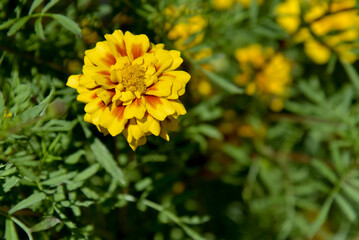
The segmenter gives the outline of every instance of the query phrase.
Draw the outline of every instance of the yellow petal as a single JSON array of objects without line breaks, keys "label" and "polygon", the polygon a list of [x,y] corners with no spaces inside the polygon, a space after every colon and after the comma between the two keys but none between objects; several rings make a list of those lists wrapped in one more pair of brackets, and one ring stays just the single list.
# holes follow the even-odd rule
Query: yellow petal
[{"label": "yellow petal", "polygon": [[89,113],[93,113],[94,112],[100,108],[104,107],[105,106],[106,106],[101,99],[97,97],[98,98],[93,99],[93,100],[86,104],[85,108],[85,112]]},{"label": "yellow petal", "polygon": [[144,131],[143,133],[137,124],[136,118],[135,120],[134,118],[130,120],[129,123],[128,127],[127,127],[129,135],[132,135],[134,139],[138,140],[142,137],[145,136]]},{"label": "yellow petal", "polygon": [[124,114],[124,116],[127,120],[128,119],[134,118],[141,119],[143,118],[146,111],[145,101],[143,97],[139,98],[138,98],[132,101],[132,103],[126,106]]},{"label": "yellow petal", "polygon": [[[111,122],[109,125],[108,129],[109,133],[113,136],[115,136],[121,133],[123,130],[127,121],[128,120],[123,117],[125,107],[123,106],[113,106],[113,108],[111,110],[111,116],[113,120],[106,120],[107,122]],[[108,117],[108,115],[105,116]]]},{"label": "yellow petal", "polygon": [[149,132],[153,134],[154,135],[158,136],[160,133],[161,128],[160,125],[159,121],[155,119],[150,115],[149,114],[145,114],[145,115],[141,120],[137,120],[137,123],[141,130],[145,133]]},{"label": "yellow petal", "polygon": [[177,99],[175,100],[168,100],[168,102],[172,105],[175,110],[175,112],[174,116],[177,117],[180,115],[184,115],[186,114],[186,110],[181,102]]},{"label": "yellow petal", "polygon": [[107,107],[105,106],[107,105],[102,105],[102,106],[93,112],[91,113],[92,119],[92,123],[96,125],[99,125],[100,121],[100,119],[103,113]]},{"label": "yellow petal", "polygon": [[146,107],[149,114],[151,115],[156,119],[162,121],[169,115],[171,115],[176,112],[172,105],[167,99],[161,98],[154,96],[145,96],[146,103]]},{"label": "yellow petal", "polygon": [[148,50],[150,45],[150,44],[149,40],[147,36],[143,34],[139,35],[134,35],[130,32],[126,32],[124,38],[126,47],[126,51],[129,58],[132,61],[137,58],[144,55]]},{"label": "yellow petal", "polygon": [[116,83],[115,85],[110,79],[110,76],[104,75],[95,75],[91,77],[93,78],[92,79],[96,82],[96,84],[101,86],[106,89],[112,89],[116,87]]},{"label": "yellow petal", "polygon": [[172,50],[170,51],[169,52],[169,53],[171,56],[173,60],[172,64],[169,69],[170,70],[174,70],[176,69],[182,64],[183,60],[180,56],[180,51]]},{"label": "yellow petal", "polygon": [[111,106],[110,106],[106,108],[103,113],[100,119],[100,123],[98,124],[104,128],[109,128],[114,119],[114,117],[111,112],[110,109]]},{"label": "yellow petal", "polygon": [[123,32],[120,30],[115,30],[113,34],[106,34],[105,37],[108,42],[109,47],[112,53],[115,57],[122,57],[127,56],[126,47],[125,43],[124,36]]},{"label": "yellow petal", "polygon": [[161,128],[160,137],[161,137],[167,141],[171,140],[170,139],[168,134],[164,127]]},{"label": "yellow petal", "polygon": [[78,75],[72,75],[69,77],[67,82],[66,85],[72,88],[77,89],[78,87],[80,78],[84,75],[80,74]]},{"label": "yellow petal", "polygon": [[106,67],[95,66],[91,64],[92,65],[86,65],[86,63],[83,67],[83,74],[89,76],[98,75],[102,75],[109,76],[111,75],[109,69]]},{"label": "yellow petal", "polygon": [[89,122],[87,123],[92,123],[92,118],[91,114],[87,113],[86,113],[84,117],[84,121]]},{"label": "yellow petal", "polygon": [[158,61],[156,62],[155,66],[157,71],[157,75],[161,74],[163,72],[171,67],[173,63],[173,59],[169,52],[165,50],[160,49],[160,50],[155,51],[155,55]]},{"label": "yellow petal", "polygon": [[167,97],[171,95],[172,81],[165,81],[161,80],[163,81],[159,81],[147,89],[146,94],[147,95],[151,95],[161,97]]},{"label": "yellow petal", "polygon": [[103,41],[104,42],[99,42],[97,43],[95,48],[85,51],[85,54],[92,63],[98,66],[108,68],[116,63],[116,59],[111,52],[107,42]]},{"label": "yellow petal", "polygon": [[92,100],[97,98],[97,96],[96,91],[92,90],[91,90],[86,89],[86,91],[81,91],[79,95],[77,96],[77,100],[84,103],[88,103],[92,101]]},{"label": "yellow petal", "polygon": [[79,80],[79,86],[82,86],[90,89],[93,88],[97,87],[98,85],[94,80],[93,78],[92,80],[92,75],[83,75]]},{"label": "yellow petal", "polygon": [[330,50],[326,47],[315,40],[311,40],[306,42],[305,42],[304,46],[306,54],[316,63],[319,64],[324,64],[328,62],[330,58],[331,54]]},{"label": "yellow petal", "polygon": [[113,97],[115,94],[116,93],[112,90],[111,92],[111,90],[107,90],[102,88],[98,88],[96,91],[96,95],[107,105],[111,102]]},{"label": "yellow petal", "polygon": [[123,105],[127,105],[131,103],[133,99],[137,98],[136,97],[132,92],[128,91],[124,92],[122,92],[122,94],[120,98],[120,100],[125,104]]},{"label": "yellow petal", "polygon": [[169,99],[177,99],[177,98],[185,93],[185,87],[191,77],[187,72],[181,71],[172,71],[164,73],[163,73],[159,79],[163,81],[170,81],[173,83],[172,88],[172,94],[166,98]]},{"label": "yellow petal", "polygon": [[124,135],[133,151],[135,151],[138,146],[143,145],[146,143],[146,137],[144,136],[137,140],[130,134],[129,134],[127,129],[126,128],[123,132]]}]

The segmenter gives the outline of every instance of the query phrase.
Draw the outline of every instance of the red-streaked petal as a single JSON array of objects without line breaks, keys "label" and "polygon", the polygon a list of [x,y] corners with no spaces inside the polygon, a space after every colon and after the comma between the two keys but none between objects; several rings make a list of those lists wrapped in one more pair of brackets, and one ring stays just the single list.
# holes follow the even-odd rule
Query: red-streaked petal
[{"label": "red-streaked petal", "polygon": [[176,112],[172,105],[167,99],[161,98],[154,96],[145,96],[147,112],[151,115],[156,119],[160,121],[162,121],[169,115],[171,115]]},{"label": "red-streaked petal", "polygon": [[167,97],[171,95],[172,87],[172,81],[159,81],[150,87],[149,87],[146,92],[146,95],[151,95],[161,97]]},{"label": "red-streaked petal", "polygon": [[124,106],[113,106],[112,110],[111,108],[111,113],[110,117],[107,113],[106,117],[107,116],[112,118],[112,122],[109,125],[108,129],[109,133],[113,136],[115,136],[121,133],[123,130],[128,120],[123,117],[125,108]]},{"label": "red-streaked petal", "polygon": [[146,107],[144,98],[142,96],[141,98],[137,98],[134,100],[133,100],[131,104],[127,105],[125,109],[124,116],[127,119],[136,118],[138,119],[142,119],[146,111]]},{"label": "red-streaked petal", "polygon": [[106,34],[105,37],[108,42],[109,46],[109,47],[111,51],[115,57],[122,57],[127,56],[125,40],[124,39],[124,35],[122,31],[121,30],[117,30],[112,34]]},{"label": "red-streaked petal", "polygon": [[113,55],[110,50],[107,41],[102,41],[104,42],[99,42],[97,43],[95,48],[85,51],[85,54],[92,63],[98,66],[108,68],[116,63],[116,59]]},{"label": "red-streaked petal", "polygon": [[149,40],[147,36],[143,34],[139,35],[134,35],[130,32],[126,32],[124,37],[125,41],[127,55],[128,55],[131,61],[141,56],[142,56],[148,51],[150,44]]}]

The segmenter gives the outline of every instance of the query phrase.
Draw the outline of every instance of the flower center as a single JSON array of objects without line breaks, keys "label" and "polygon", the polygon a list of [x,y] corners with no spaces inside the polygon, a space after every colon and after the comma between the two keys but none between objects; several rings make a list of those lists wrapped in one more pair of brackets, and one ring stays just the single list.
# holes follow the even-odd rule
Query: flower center
[{"label": "flower center", "polygon": [[146,89],[145,78],[145,69],[141,66],[137,64],[132,64],[134,65],[128,65],[123,68],[121,72],[122,74],[122,78],[120,82],[119,83],[123,85],[124,89],[124,91],[128,91],[135,92],[144,93]]}]

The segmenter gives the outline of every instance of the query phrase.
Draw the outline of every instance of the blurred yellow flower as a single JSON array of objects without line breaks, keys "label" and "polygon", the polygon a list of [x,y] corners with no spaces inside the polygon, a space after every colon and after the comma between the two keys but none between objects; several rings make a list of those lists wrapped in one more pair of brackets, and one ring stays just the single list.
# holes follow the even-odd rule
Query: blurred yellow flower
[{"label": "blurred yellow flower", "polygon": [[[213,93],[213,89],[212,86],[209,81],[208,77],[203,74],[203,73],[199,71],[194,74],[190,84],[190,88],[192,92],[198,92],[200,97],[201,96],[209,96]],[[197,61],[198,61],[211,57],[213,53],[211,48],[206,48],[202,49],[196,53],[192,54],[192,58]],[[200,66],[204,69],[209,71],[213,71],[213,66],[209,63],[201,63]]]},{"label": "blurred yellow flower", "polygon": [[[358,49],[359,45],[355,43],[359,36],[359,18],[355,0],[342,0],[324,1],[316,0],[312,1],[306,0],[286,0],[278,5],[276,11],[277,15],[277,22],[289,33],[293,35],[296,42],[303,42],[306,54],[317,64],[324,64],[328,62],[332,52],[336,53],[343,61],[353,62],[358,59],[358,55],[353,52],[354,49]],[[302,29],[300,23],[301,7],[303,11],[304,22]]]},{"label": "blurred yellow flower", "polygon": [[[258,44],[254,44],[244,48],[240,48],[235,51],[235,56],[239,63],[241,71],[241,73],[236,76],[235,81],[237,84],[246,88],[246,94],[251,95],[257,93],[267,98],[280,99],[285,97],[287,88],[291,81],[291,63],[285,56],[280,53],[275,53],[274,49],[267,47],[263,47]],[[276,100],[275,104],[271,104],[270,106],[273,111],[280,111],[284,105]]]},{"label": "blurred yellow flower", "polygon": [[166,130],[176,130],[178,116],[186,113],[185,108],[177,98],[185,93],[185,87],[190,78],[188,73],[176,70],[183,61],[178,51],[166,51],[163,44],[153,45],[146,35],[134,35],[127,31],[124,35],[121,30],[117,30],[112,34],[105,35],[106,41],[98,42],[95,48],[85,51],[83,74],[70,76],[68,80],[67,85],[78,90],[77,100],[85,103],[85,121],[95,124],[100,132],[114,136],[123,133],[132,149],[135,150],[137,146],[145,144],[147,136],[152,134],[170,140]]},{"label": "blurred yellow flower", "polygon": [[234,0],[212,0],[212,5],[215,10],[227,10],[231,8],[234,4]]},{"label": "blurred yellow flower", "polygon": [[[189,18],[184,21],[177,24],[173,26],[173,28],[169,31],[167,35],[169,39],[174,41],[174,44],[175,48],[182,51],[190,48],[197,45],[203,41],[204,37],[204,30],[207,25],[207,23],[206,19],[202,16],[201,15],[197,15]],[[193,37],[194,38],[190,40],[189,37]]]},{"label": "blurred yellow flower", "polygon": [[278,24],[282,26],[287,32],[292,34],[292,33],[296,32],[298,28],[300,25],[300,5],[299,0],[287,0],[282,2],[278,5],[276,9],[277,19]]}]

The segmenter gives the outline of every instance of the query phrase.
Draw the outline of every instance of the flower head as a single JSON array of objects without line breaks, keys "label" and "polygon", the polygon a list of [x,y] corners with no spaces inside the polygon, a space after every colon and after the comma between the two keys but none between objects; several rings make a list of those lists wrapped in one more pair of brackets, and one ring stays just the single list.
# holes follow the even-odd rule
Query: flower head
[{"label": "flower head", "polygon": [[121,30],[117,30],[112,34],[105,35],[106,41],[98,42],[95,48],[85,51],[83,74],[70,76],[68,80],[67,85],[78,90],[77,100],[85,103],[85,121],[95,124],[100,132],[114,136],[123,133],[132,149],[135,150],[137,146],[145,144],[147,136],[152,134],[170,140],[166,130],[176,130],[178,116],[186,113],[185,108],[177,98],[185,93],[185,87],[190,78],[188,73],[176,70],[181,64],[183,60],[180,56],[180,52],[172,50],[170,51],[164,50],[164,44],[153,45],[146,35],[134,35],[127,31],[124,35]]},{"label": "flower head", "polygon": [[271,101],[270,106],[273,111],[280,111],[283,106],[282,98],[284,98],[286,94],[288,85],[291,83],[291,63],[285,56],[280,53],[276,53],[272,48],[268,47],[264,48],[257,44],[253,44],[244,48],[236,49],[235,56],[240,65],[241,73],[237,75],[235,80],[238,85],[245,86],[247,95],[252,95],[257,93],[266,98],[270,98]]},{"label": "flower head", "polygon": [[[200,15],[196,15],[189,18],[187,18],[173,26],[170,30],[167,35],[169,39],[174,41],[174,45],[176,49],[183,51],[191,48],[197,45],[203,41],[204,37],[204,31],[207,25],[207,21],[204,17]],[[194,38],[192,41],[188,42],[188,40],[192,35]]]},{"label": "flower head", "polygon": [[[355,0],[335,0],[331,1],[311,0],[285,0],[277,6],[276,10],[277,16],[277,22],[289,33],[295,36],[295,42],[303,42],[306,54],[317,64],[324,64],[328,62],[332,53],[336,53],[343,61],[353,62],[358,59],[358,55],[352,50],[357,50],[359,46],[356,42],[359,36],[359,18]],[[304,27],[301,27],[301,14],[305,22]]]}]

